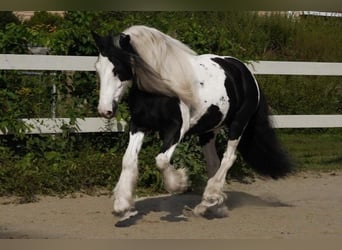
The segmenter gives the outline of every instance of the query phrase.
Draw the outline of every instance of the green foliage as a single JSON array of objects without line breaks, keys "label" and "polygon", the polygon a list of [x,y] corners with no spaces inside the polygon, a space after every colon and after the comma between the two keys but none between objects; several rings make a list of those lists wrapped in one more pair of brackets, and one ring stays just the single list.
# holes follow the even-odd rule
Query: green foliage
[{"label": "green foliage", "polygon": [[33,16],[27,21],[26,22],[29,26],[33,27],[35,26],[39,26],[43,28],[45,27],[49,27],[51,28],[59,26],[63,21],[63,19],[60,15],[47,12],[48,11],[36,11]]},{"label": "green foliage", "polygon": [[12,11],[1,11],[0,14],[0,30],[3,30],[6,26],[6,25],[10,23],[19,24],[20,22],[18,18],[14,15]]},{"label": "green foliage", "polygon": [[26,26],[20,25],[13,23],[12,23],[5,25],[4,32],[0,32],[0,49],[1,53],[6,53],[10,54],[11,53],[24,54],[28,52],[28,48],[30,37],[31,39],[31,34],[29,30]]},{"label": "green foliage", "polygon": [[207,178],[205,166],[205,162],[203,158],[201,149],[199,146],[199,142],[197,137],[189,137],[180,144],[177,148],[175,152],[173,161],[176,166],[186,168],[189,179],[191,185],[190,188],[192,191],[199,192],[203,191],[206,184]]},{"label": "green foliage", "polygon": [[336,114],[341,113],[342,107],[342,90],[339,77],[309,76],[257,76],[257,79],[266,95],[273,114]]},{"label": "green foliage", "polygon": [[342,51],[337,44],[342,44],[342,38],[341,33],[337,31],[342,29],[342,22],[341,18],[321,18],[307,17],[302,20],[296,24],[296,35],[292,38],[292,42],[291,46],[292,50],[290,53],[294,60],[303,61],[316,61],[337,62],[341,62],[342,58]]},{"label": "green foliage", "polygon": [[[0,137],[0,195],[13,194],[19,195],[33,201],[35,194],[65,193],[79,190],[90,191],[97,187],[112,188],[118,179],[121,168],[121,159],[129,139],[127,133],[97,134],[74,134],[70,132],[69,127],[75,126],[75,118],[97,116],[98,88],[96,74],[92,72],[28,72],[0,71],[0,130],[4,133],[6,127],[12,134]],[[96,56],[98,52],[90,33],[93,30],[104,35],[110,33],[115,34],[132,25],[142,24],[154,27],[184,42],[200,54],[209,53],[233,56],[245,60],[342,61],[341,36],[342,20],[337,18],[309,18],[289,19],[281,15],[262,16],[249,12],[141,12],[67,11],[63,18],[42,11],[36,13],[30,21],[21,23],[8,13],[0,12],[0,53],[28,53],[28,46],[47,46],[50,54],[67,55]],[[330,114],[342,112],[342,89],[338,77],[276,76],[258,76],[257,78],[268,98],[271,109],[274,114]],[[189,137],[177,147],[173,160],[175,167],[187,167],[193,190],[201,191],[207,179],[202,154],[196,137]],[[155,157],[159,152],[161,143],[157,135],[146,137],[139,159],[139,178],[138,185],[140,192],[161,192],[163,188],[163,181],[155,166]],[[24,125],[19,118],[52,117],[51,105],[53,100],[57,101],[56,113],[57,117],[71,117],[71,124],[65,124],[63,133],[59,135],[23,135]],[[253,177],[253,173],[240,158],[228,174],[233,178]],[[223,132],[218,136],[217,145],[221,156],[226,148],[227,133]],[[129,120],[129,114],[126,104],[121,104],[117,113],[117,119]],[[57,94],[53,94],[53,85],[57,86]],[[314,134],[326,132],[321,130]],[[295,152],[298,148],[291,147]],[[306,156],[298,155],[302,159]]]},{"label": "green foliage", "polygon": [[85,138],[80,135],[71,135],[63,134],[52,136],[48,135],[44,136],[27,136],[22,139],[14,138],[10,136],[6,136],[0,139],[3,145],[0,148],[0,181],[2,184],[0,190],[0,195],[13,194],[19,195],[28,200],[33,200],[36,194],[55,194],[56,192],[62,194],[82,190],[86,192],[90,192],[97,187],[106,187],[111,188],[118,176],[120,168],[121,154],[110,152],[92,151],[96,146],[98,142],[92,144],[90,138]]},{"label": "green foliage", "polygon": [[62,17],[56,14],[52,14],[47,12],[48,11],[37,11],[39,12],[35,12],[33,16],[27,21],[24,24],[28,26],[30,30],[33,37],[32,42],[31,40],[30,46],[36,46],[51,47],[51,44],[54,40],[54,34],[57,28],[62,22],[63,21]]}]

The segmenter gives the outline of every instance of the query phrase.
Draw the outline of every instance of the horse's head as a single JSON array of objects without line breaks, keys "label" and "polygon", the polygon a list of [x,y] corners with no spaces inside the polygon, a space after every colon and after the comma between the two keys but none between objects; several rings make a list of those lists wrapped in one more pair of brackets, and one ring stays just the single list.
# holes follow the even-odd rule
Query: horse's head
[{"label": "horse's head", "polygon": [[131,59],[133,50],[130,44],[130,39],[129,35],[121,34],[114,36],[111,35],[107,36],[101,36],[93,32],[92,34],[100,53],[97,61],[95,67],[100,79],[100,89],[98,111],[101,116],[108,118],[112,118],[115,114],[118,103],[123,95],[133,76],[132,70]]}]

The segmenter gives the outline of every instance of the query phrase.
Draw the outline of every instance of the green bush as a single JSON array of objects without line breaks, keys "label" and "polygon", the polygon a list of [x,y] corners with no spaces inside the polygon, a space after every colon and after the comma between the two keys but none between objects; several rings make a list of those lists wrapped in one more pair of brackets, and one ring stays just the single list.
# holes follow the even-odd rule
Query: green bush
[{"label": "green bush", "polygon": [[18,18],[12,13],[14,12],[8,11],[1,11],[0,14],[0,30],[2,30],[10,23],[19,24],[20,22]]}]

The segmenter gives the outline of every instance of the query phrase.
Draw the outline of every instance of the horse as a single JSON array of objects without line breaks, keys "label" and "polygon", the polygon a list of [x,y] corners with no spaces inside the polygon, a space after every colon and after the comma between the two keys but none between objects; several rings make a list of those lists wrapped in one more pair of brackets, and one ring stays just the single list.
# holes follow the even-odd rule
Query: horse
[{"label": "horse", "polygon": [[[234,165],[238,151],[246,163],[259,174],[277,179],[287,175],[293,170],[290,158],[283,148],[268,117],[268,105],[265,96],[261,90],[255,77],[243,62],[233,57],[210,54],[199,55],[184,43],[154,28],[141,25],[134,25],[115,35],[102,36],[91,30],[99,54],[95,67],[100,80],[98,110],[101,116],[109,119],[114,117],[116,109],[124,94],[128,89],[128,105],[131,118],[129,128],[129,142],[123,157],[121,174],[113,191],[114,203],[112,212],[123,220],[132,217],[138,213],[134,206],[134,192],[138,176],[138,155],[143,143],[144,136],[151,131],[158,132],[162,141],[161,151],[155,158],[157,168],[162,172],[165,189],[171,193],[181,193],[188,189],[187,171],[183,168],[175,168],[171,163],[172,156],[177,146],[186,135],[198,135],[206,164],[208,179],[201,201],[192,211],[194,215],[205,216],[209,211],[219,217],[227,217],[227,210],[224,204],[227,197],[223,191],[228,170]],[[215,140],[219,130],[227,127],[228,137],[226,149],[221,160],[216,150]]]}]

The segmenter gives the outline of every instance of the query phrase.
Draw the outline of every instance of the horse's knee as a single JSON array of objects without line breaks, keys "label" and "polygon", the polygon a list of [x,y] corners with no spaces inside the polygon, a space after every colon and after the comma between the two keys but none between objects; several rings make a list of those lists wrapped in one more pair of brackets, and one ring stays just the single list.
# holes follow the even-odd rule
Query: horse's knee
[{"label": "horse's knee", "polygon": [[158,169],[162,171],[169,166],[169,160],[166,154],[162,153],[158,154],[156,158],[155,157],[157,168],[158,166]]}]

